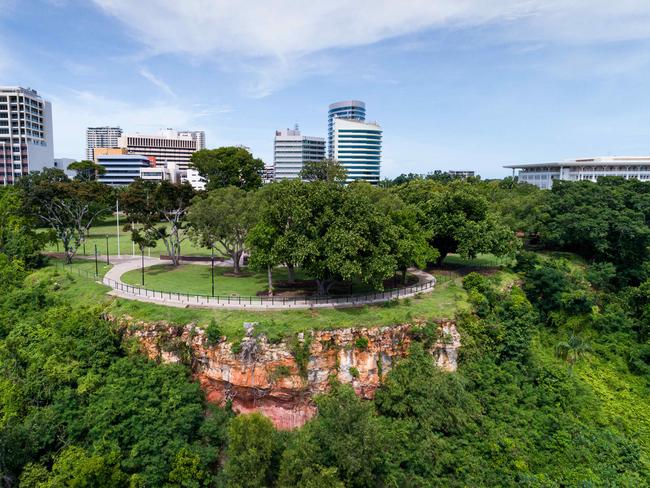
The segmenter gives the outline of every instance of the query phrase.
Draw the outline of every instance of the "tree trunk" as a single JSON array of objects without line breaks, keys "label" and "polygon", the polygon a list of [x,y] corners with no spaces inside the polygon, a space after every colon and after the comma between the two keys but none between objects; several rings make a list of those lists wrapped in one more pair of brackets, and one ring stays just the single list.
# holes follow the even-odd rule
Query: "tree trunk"
[{"label": "tree trunk", "polygon": [[317,282],[318,291],[318,295],[323,296],[326,294],[326,280],[316,280]]},{"label": "tree trunk", "polygon": [[272,271],[272,267],[269,263],[267,266],[268,286],[268,294],[269,296],[273,296],[273,288]]},{"label": "tree trunk", "polygon": [[241,274],[240,265],[241,252],[234,252],[231,256],[233,260],[233,270],[236,275]]},{"label": "tree trunk", "polygon": [[447,252],[443,252],[441,251],[439,256],[436,261],[437,266],[442,266],[445,259],[447,255]]},{"label": "tree trunk", "polygon": [[402,276],[402,284],[405,285],[406,285],[406,278],[407,270],[408,269],[404,268],[401,270]]},{"label": "tree trunk", "polygon": [[294,283],[295,281],[295,268],[293,264],[289,263],[287,263],[287,267],[288,281],[290,283]]}]

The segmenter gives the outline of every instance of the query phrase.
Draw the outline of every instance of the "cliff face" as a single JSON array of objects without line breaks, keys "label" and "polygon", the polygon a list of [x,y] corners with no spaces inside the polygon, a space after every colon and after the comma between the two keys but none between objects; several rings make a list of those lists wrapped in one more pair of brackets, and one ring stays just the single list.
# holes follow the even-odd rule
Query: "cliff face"
[{"label": "cliff face", "polygon": [[[368,399],[372,398],[383,377],[390,369],[395,360],[406,354],[415,334],[423,334],[424,324],[408,324],[390,327],[340,329],[299,334],[290,340],[271,344],[264,335],[256,336],[253,327],[237,348],[225,341],[210,346],[203,330],[191,324],[181,327],[162,322],[152,323],[136,322],[127,318],[118,319],[129,335],[137,338],[146,354],[152,358],[170,362],[186,361],[192,364],[193,372],[206,393],[208,400],[222,405],[230,401],[234,410],[241,413],[258,411],[270,418],[278,429],[291,429],[302,425],[317,413],[312,398],[328,389],[330,378],[336,378],[342,383],[351,384],[359,396]],[[440,368],[449,371],[455,371],[460,338],[453,321],[439,321],[426,326],[429,347]]]}]

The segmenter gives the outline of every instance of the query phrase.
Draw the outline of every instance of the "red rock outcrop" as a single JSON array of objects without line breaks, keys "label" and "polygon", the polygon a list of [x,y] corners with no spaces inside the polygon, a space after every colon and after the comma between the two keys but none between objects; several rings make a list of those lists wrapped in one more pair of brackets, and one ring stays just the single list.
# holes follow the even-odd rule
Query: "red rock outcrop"
[{"label": "red rock outcrop", "polygon": [[[415,332],[422,330],[420,324],[407,324],[389,327],[355,328],[313,331],[276,344],[270,343],[264,335],[256,336],[253,328],[241,342],[237,352],[233,353],[233,344],[225,341],[209,346],[203,329],[191,324],[181,327],[162,322],[153,323],[135,322],[127,317],[118,320],[130,336],[137,337],[144,351],[149,357],[168,362],[186,361],[191,363],[193,371],[210,401],[223,405],[229,401],[234,410],[241,413],[258,411],[270,418],[278,429],[290,429],[301,426],[317,413],[312,397],[328,390],[330,378],[335,378],[342,383],[351,384],[359,396],[368,399],[372,398],[383,377],[391,368],[394,361],[406,354]],[[436,339],[430,349],[440,367],[448,371],[455,371],[460,338],[453,321],[437,321]]]}]

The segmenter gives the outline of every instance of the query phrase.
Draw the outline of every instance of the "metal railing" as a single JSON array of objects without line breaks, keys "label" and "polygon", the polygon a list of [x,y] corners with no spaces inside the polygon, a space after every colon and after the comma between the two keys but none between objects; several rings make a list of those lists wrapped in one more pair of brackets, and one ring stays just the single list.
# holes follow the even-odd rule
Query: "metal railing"
[{"label": "metal railing", "polygon": [[103,278],[102,282],[113,289],[135,298],[142,298],[171,303],[180,303],[184,305],[231,308],[306,308],[330,306],[357,306],[368,304],[386,302],[395,299],[404,298],[430,291],[435,287],[435,277],[430,281],[397,289],[342,296],[324,296],[302,297],[219,295],[213,296],[209,295],[184,293],[150,289],[135,285],[130,285],[108,278]]},{"label": "metal railing", "polygon": [[432,276],[432,280],[412,285],[388,290],[358,294],[335,296],[288,297],[276,296],[267,297],[261,296],[217,295],[193,294],[152,289],[128,284],[108,278],[98,276],[93,273],[73,266],[55,262],[56,267],[96,281],[101,279],[102,283],[135,299],[148,299],[160,302],[209,307],[234,308],[274,308],[279,309],[345,306],[361,306],[367,304],[385,303],[395,299],[411,297],[421,293],[432,291],[436,284],[436,278]]}]

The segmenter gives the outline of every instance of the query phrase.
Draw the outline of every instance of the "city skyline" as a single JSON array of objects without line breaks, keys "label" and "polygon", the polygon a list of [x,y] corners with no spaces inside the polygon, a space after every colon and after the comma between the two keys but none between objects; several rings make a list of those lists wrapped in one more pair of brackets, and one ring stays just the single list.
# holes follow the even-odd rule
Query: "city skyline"
[{"label": "city skyline", "polygon": [[[134,4],[125,0],[35,0],[27,2],[0,0],[0,84],[32,87],[53,104],[55,157],[82,159],[86,127],[119,125],[126,132],[150,133],[167,126],[206,131],[207,146],[246,145],[267,163],[273,162],[273,130],[298,123],[305,134],[327,138],[327,106],[335,100],[363,99],[383,128],[382,179],[403,173],[455,169],[474,170],[483,177],[502,177],[510,174],[502,165],[577,158],[587,155],[647,155],[650,135],[645,108],[650,102],[649,75],[650,9],[645,2],[631,0],[618,5],[602,0],[462,2],[443,0],[432,2],[375,2],[368,16],[369,4],[361,1],[345,10],[339,1],[292,10],[285,2],[253,3],[244,12],[229,1],[206,2],[158,0]],[[262,28],[271,22],[296,26],[281,32]]]}]

